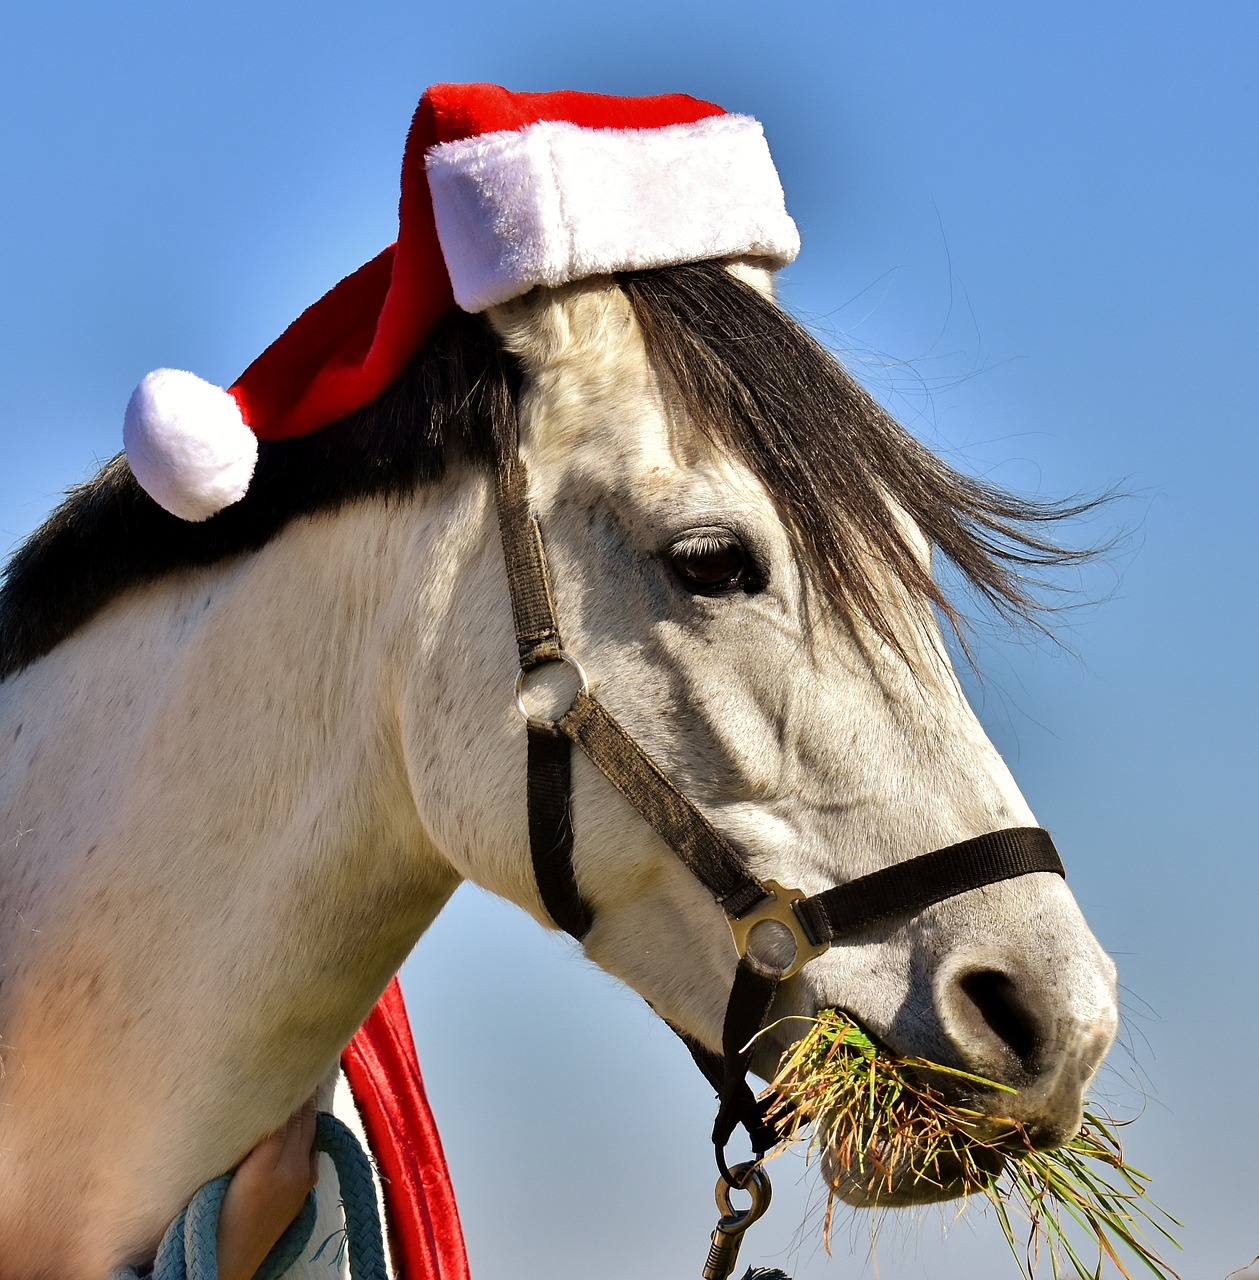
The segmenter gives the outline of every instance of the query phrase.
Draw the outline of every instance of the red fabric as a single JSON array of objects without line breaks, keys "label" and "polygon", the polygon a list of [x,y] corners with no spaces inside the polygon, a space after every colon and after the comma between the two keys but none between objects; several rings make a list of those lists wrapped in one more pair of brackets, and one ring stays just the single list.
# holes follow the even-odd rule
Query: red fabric
[{"label": "red fabric", "polygon": [[461,1227],[446,1162],[423,1085],[400,986],[395,977],[340,1058],[382,1178],[391,1251],[398,1280],[468,1280],[469,1274]]},{"label": "red fabric", "polygon": [[402,167],[398,241],[311,305],[231,386],[245,421],[260,439],[279,439],[310,433],[376,398],[399,375],[410,358],[420,350],[438,320],[455,307],[436,231],[425,169],[425,154],[432,145],[501,130],[519,130],[542,120],[567,120],[589,128],[646,128],[692,122],[724,113],[721,107],[684,95],[627,98],[576,92],[516,93],[488,84],[430,86],[419,102],[409,130]]},{"label": "red fabric", "polygon": [[447,142],[499,131],[518,131],[541,121],[565,120],[585,128],[652,128],[695,121],[724,113],[722,108],[687,95],[676,94],[647,97],[622,97],[565,90],[542,93],[515,93],[493,84],[432,85],[421,99],[412,128],[423,121],[423,130],[437,141]]}]

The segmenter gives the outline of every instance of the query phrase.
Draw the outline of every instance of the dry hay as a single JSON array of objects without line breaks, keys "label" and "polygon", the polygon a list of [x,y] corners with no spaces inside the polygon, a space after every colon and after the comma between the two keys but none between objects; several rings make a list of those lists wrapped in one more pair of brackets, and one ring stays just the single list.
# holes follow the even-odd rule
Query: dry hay
[{"label": "dry hay", "polygon": [[830,1189],[824,1231],[828,1243],[839,1183],[861,1191],[874,1206],[899,1200],[981,1196],[990,1204],[1022,1274],[1030,1279],[1047,1259],[1054,1279],[1072,1271],[1079,1280],[1100,1280],[1107,1258],[1127,1280],[1134,1260],[1162,1280],[1179,1280],[1152,1242],[1178,1247],[1170,1229],[1180,1225],[1147,1197],[1149,1177],[1125,1162],[1115,1121],[1104,1113],[1086,1109],[1082,1129],[1068,1144],[1052,1150],[1037,1150],[1020,1124],[965,1105],[968,1089],[1015,1091],[981,1077],[920,1059],[898,1057],[882,1049],[845,1014],[828,1009],[784,1058],[770,1090],[784,1146],[807,1136],[809,1155],[822,1154]]}]

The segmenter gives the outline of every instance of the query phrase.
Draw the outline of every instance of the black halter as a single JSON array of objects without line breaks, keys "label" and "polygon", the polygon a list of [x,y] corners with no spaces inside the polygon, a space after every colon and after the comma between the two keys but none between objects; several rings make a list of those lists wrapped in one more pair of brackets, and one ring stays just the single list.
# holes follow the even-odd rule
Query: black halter
[{"label": "black halter", "polygon": [[[520,660],[515,697],[528,726],[528,807],[531,856],[541,899],[557,925],[581,941],[594,919],[577,883],[572,862],[571,745],[575,742],[705,886],[728,917],[739,959],[725,1015],[720,1055],[674,1027],[717,1092],[720,1106],[713,1133],[719,1169],[733,1186],[737,1181],[726,1164],[723,1151],[736,1125],[743,1124],[759,1157],[774,1144],[775,1135],[747,1082],[752,1041],[765,1024],[779,984],[838,941],[881,921],[916,914],[926,907],[970,890],[1033,872],[1066,874],[1049,834],[1041,828],[1013,828],[996,831],[898,863],[810,897],[750,873],[737,851],[589,692],[585,671],[562,647],[540,528],[528,502],[526,470],[514,442],[500,442],[496,472],[496,499]],[[531,715],[522,696],[528,674],[554,661],[572,667],[580,684],[568,710],[552,721]],[[777,964],[755,954],[751,933],[762,922],[771,922],[788,931],[796,949],[788,962]]]}]

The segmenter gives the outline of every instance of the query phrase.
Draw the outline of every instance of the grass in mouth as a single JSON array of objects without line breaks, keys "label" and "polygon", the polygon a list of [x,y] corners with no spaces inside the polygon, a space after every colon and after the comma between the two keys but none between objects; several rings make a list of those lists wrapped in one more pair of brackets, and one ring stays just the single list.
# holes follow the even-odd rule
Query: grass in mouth
[{"label": "grass in mouth", "polygon": [[[897,1057],[878,1047],[846,1014],[826,1009],[782,1061],[770,1089],[776,1098],[773,1111],[786,1145],[807,1133],[810,1156],[826,1151],[836,1170],[875,1202],[918,1182],[940,1197],[982,1195],[990,1204],[1022,1274],[1030,1279],[1047,1259],[1053,1278],[1073,1274],[1081,1280],[1101,1280],[1106,1259],[1128,1280],[1134,1260],[1161,1280],[1178,1280],[1177,1273],[1161,1258],[1151,1241],[1179,1247],[1170,1230],[1181,1225],[1148,1199],[1149,1177],[1125,1162],[1115,1122],[1103,1113],[1086,1109],[1080,1134],[1056,1150],[1036,1150],[1017,1121],[1001,1121],[951,1101],[931,1082],[946,1078],[1012,1094],[1014,1090],[981,1077],[919,1059]],[[827,1245],[837,1193],[832,1187],[823,1228]]]}]

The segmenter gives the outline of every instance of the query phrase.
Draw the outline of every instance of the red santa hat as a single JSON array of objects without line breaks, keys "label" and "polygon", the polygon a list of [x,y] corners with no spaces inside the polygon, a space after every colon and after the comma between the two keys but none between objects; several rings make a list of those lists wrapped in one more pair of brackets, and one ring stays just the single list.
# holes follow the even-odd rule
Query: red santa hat
[{"label": "red santa hat", "polygon": [[128,461],[139,482],[160,505],[185,520],[202,521],[245,495],[260,439],[281,439],[311,433],[375,399],[395,379],[444,315],[457,307],[476,313],[542,286],[555,286],[601,274],[717,258],[756,257],[779,266],[795,259],[800,241],[758,121],[685,95],[627,98],[574,92],[516,93],[488,84],[430,86],[413,117],[403,158],[398,240],[307,309],[226,391],[181,370],[158,370],[144,378],[129,403],[123,431]]}]

